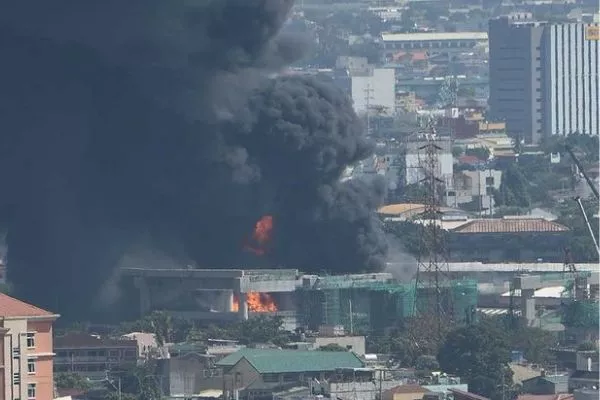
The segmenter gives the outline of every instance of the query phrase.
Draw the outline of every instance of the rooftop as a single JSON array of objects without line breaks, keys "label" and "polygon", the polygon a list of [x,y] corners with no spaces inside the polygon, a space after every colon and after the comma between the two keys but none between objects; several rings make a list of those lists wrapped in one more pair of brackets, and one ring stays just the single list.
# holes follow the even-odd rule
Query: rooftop
[{"label": "rooftop", "polygon": [[59,317],[51,312],[32,305],[7,295],[0,292],[0,318],[36,317]]},{"label": "rooftop", "polygon": [[364,363],[352,352],[334,352],[312,351],[282,350],[276,349],[242,349],[228,356],[216,363],[217,366],[224,367],[230,367],[235,365],[243,358],[249,362],[259,373],[284,373],[312,371],[333,371],[340,368],[359,368],[364,367]]},{"label": "rooftop", "polygon": [[457,40],[488,40],[488,36],[487,32],[424,32],[420,33],[382,33],[382,41],[434,41]]},{"label": "rooftop", "polygon": [[548,375],[549,376],[538,376],[531,378],[523,380],[523,383],[535,380],[544,380],[550,382],[554,384],[563,384],[568,383],[569,379],[569,375],[556,375],[552,376]]},{"label": "rooftop", "polygon": [[456,233],[509,233],[532,232],[564,232],[569,230],[566,226],[540,218],[529,218],[511,219],[503,218],[501,219],[481,219],[473,220],[453,230]]},{"label": "rooftop", "polygon": [[574,395],[572,394],[558,394],[538,395],[526,394],[522,394],[517,397],[517,400],[570,400],[574,399]]},{"label": "rooftop", "polygon": [[137,349],[137,340],[101,338],[99,336],[82,333],[70,333],[63,336],[59,336],[54,339],[54,349],[69,348],[92,348],[115,347],[134,347]]},{"label": "rooftop", "polygon": [[489,400],[489,398],[478,395],[474,393],[468,392],[463,391],[458,389],[450,388],[449,391],[454,394],[457,395],[461,396],[463,398],[468,398],[474,400]]}]

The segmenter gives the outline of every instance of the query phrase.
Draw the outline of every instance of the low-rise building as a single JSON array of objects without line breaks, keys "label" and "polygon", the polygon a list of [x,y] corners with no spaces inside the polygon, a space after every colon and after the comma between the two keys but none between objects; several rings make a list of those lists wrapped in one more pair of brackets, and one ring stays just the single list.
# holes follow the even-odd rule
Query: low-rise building
[{"label": "low-rise building", "polygon": [[565,259],[563,250],[566,244],[569,228],[556,222],[546,220],[541,218],[507,217],[502,218],[486,219],[477,219],[471,220],[451,230],[448,240],[449,260],[454,262],[471,261],[478,261],[490,263],[497,262],[535,262],[541,260],[548,262],[561,262]]},{"label": "low-rise building", "polygon": [[0,399],[7,399],[50,400],[54,399],[53,362],[53,343],[52,326],[58,315],[26,303],[4,294],[0,293],[0,372]]},{"label": "low-rise building", "polygon": [[569,376],[565,375],[547,376],[543,370],[540,376],[524,380],[522,383],[524,393],[542,395],[546,395],[564,393],[568,393],[568,386]]},{"label": "low-rise building", "polygon": [[75,372],[83,376],[91,378],[100,378],[106,376],[106,372],[117,366],[130,365],[136,364],[138,359],[138,344],[136,340],[124,339],[101,338],[100,336],[81,333],[72,333],[55,338],[55,346],[56,356],[54,360],[54,367],[57,372]]},{"label": "low-rise building", "polygon": [[364,367],[364,363],[352,352],[297,351],[293,350],[252,349],[243,349],[219,361],[216,365],[223,368],[223,387],[224,399],[233,399],[236,395],[241,399],[272,399],[273,393],[296,386],[307,386],[314,389],[322,382],[344,370],[352,370]]},{"label": "low-rise building", "polygon": [[222,377],[222,368],[215,368],[214,361],[215,357],[204,352],[204,351],[191,344],[183,343],[171,346],[169,353],[169,357],[158,360],[159,379],[162,387],[162,393],[168,396],[177,398],[182,397],[191,397],[200,394],[209,390],[221,392],[223,382]]}]

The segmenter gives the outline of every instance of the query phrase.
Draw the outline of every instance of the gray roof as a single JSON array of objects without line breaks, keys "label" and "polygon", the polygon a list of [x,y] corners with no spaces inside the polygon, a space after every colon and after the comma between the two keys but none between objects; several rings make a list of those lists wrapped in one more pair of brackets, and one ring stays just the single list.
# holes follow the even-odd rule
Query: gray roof
[{"label": "gray roof", "polygon": [[352,352],[301,351],[293,350],[264,349],[242,349],[235,353],[228,356],[216,363],[217,366],[226,367],[231,367],[238,363],[242,358],[246,359],[259,373],[277,373],[334,371],[343,368],[360,368],[364,367],[364,363]]}]

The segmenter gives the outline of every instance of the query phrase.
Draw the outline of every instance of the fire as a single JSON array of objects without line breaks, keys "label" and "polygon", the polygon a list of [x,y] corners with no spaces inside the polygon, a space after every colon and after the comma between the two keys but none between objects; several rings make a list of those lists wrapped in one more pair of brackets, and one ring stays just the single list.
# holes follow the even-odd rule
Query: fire
[{"label": "fire", "polygon": [[[272,296],[266,293],[256,292],[249,292],[246,293],[248,308],[249,312],[276,312],[278,309],[276,304]],[[235,312],[239,311],[239,300],[236,296],[234,298],[232,306],[232,311]]]},{"label": "fire", "polygon": [[254,231],[251,238],[251,243],[246,245],[245,249],[254,253],[255,254],[260,256],[266,254],[266,247],[270,241],[273,228],[273,216],[267,215],[261,218],[255,225]]}]

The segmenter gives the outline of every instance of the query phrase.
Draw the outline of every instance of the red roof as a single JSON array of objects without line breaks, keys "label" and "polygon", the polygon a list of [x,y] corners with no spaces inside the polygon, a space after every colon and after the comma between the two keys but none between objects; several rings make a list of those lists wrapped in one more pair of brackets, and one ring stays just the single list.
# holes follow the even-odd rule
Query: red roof
[{"label": "red roof", "polygon": [[412,61],[424,61],[428,59],[427,53],[425,52],[415,52],[410,54],[412,54]]},{"label": "red roof", "polygon": [[464,391],[457,389],[449,388],[449,391],[453,393],[455,397],[459,397],[464,399],[477,400],[489,400],[489,398],[478,395],[474,393]]},{"label": "red roof", "polygon": [[523,218],[518,219],[514,218],[479,219],[470,221],[452,230],[457,233],[504,233],[537,232],[564,232],[569,230],[567,227],[558,223],[543,219]]},{"label": "red roof", "polygon": [[460,164],[468,164],[472,165],[476,164],[480,164],[485,161],[480,160],[478,157],[471,155],[463,155],[458,158]]},{"label": "red roof", "polygon": [[54,315],[54,313],[47,311],[9,296],[0,292],[0,318],[15,317],[40,317],[47,316],[49,317]]}]

